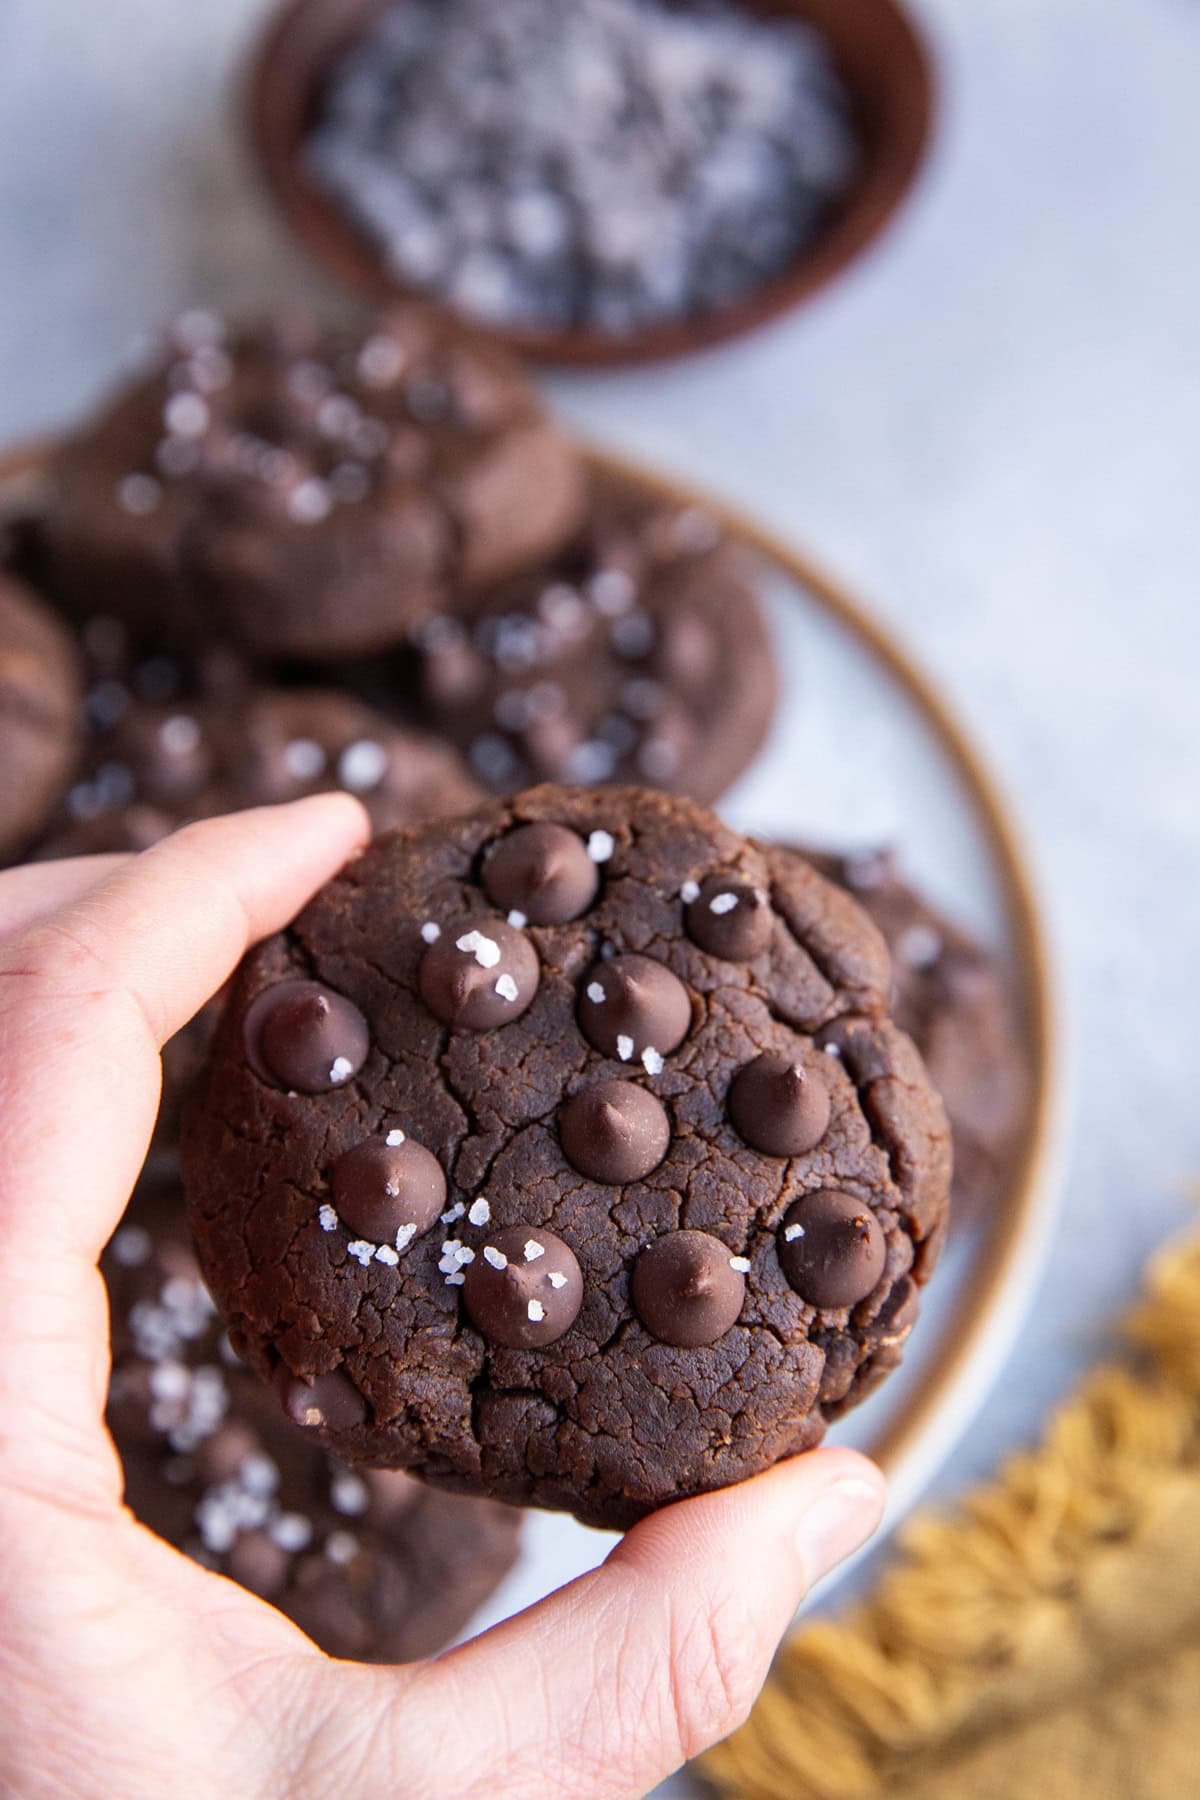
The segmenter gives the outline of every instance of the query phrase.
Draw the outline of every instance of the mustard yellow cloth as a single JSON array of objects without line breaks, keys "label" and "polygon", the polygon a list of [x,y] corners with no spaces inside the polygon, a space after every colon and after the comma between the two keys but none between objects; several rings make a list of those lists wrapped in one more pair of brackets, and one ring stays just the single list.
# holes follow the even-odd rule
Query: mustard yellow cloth
[{"label": "mustard yellow cloth", "polygon": [[788,1641],[748,1725],[704,1759],[700,1772],[732,1800],[1055,1800],[1200,1800],[1200,1247],[1200,1241],[1160,1254],[1148,1271],[1145,1297],[1126,1323],[1128,1362],[1098,1370],[1055,1417],[1040,1447],[1017,1458],[949,1518],[920,1514],[902,1534],[900,1556],[871,1599],[839,1622],[813,1624]]}]

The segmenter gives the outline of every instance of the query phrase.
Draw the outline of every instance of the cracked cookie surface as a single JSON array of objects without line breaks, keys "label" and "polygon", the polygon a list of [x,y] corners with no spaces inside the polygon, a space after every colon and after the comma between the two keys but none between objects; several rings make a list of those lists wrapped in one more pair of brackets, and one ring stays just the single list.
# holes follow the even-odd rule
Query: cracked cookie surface
[{"label": "cracked cookie surface", "polygon": [[194,1261],[177,1186],[140,1192],[101,1259],[112,1312],[113,1362],[106,1419],[122,1462],[126,1501],[137,1518],[167,1542],[278,1606],[331,1655],[363,1661],[403,1661],[431,1654],[454,1637],[507,1573],[516,1559],[521,1519],[511,1509],[484,1501],[437,1495],[399,1472],[354,1472],[281,1414],[271,1395],[233,1353]]},{"label": "cracked cookie surface", "polygon": [[[587,1523],[620,1528],[667,1501],[734,1482],[820,1440],[827,1423],[894,1366],[944,1236],[949,1178],[948,1127],[915,1049],[887,1016],[891,972],[883,939],[850,898],[796,857],[743,839],[690,801],[632,789],[546,789],[379,840],[315,898],[291,928],[253,951],[238,975],[183,1137],[189,1213],[203,1267],[240,1348],[292,1412],[349,1462],[407,1468],[444,1487],[568,1510]],[[389,1159],[411,1141],[437,1162],[447,1204],[432,1214],[427,1166]]]}]

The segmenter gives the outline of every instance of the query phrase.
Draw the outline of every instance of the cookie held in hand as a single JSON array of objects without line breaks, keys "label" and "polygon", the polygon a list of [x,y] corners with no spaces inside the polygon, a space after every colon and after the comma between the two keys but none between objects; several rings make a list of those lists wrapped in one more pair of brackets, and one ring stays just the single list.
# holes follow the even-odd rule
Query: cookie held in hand
[{"label": "cookie held in hand", "polygon": [[254,950],[240,969],[183,1137],[189,1210],[204,1271],[244,1353],[310,1431],[351,1463],[408,1469],[456,1490],[568,1510],[587,1523],[622,1528],[669,1500],[732,1483],[820,1440],[828,1423],[894,1366],[945,1232],[949,1178],[947,1122],[913,1046],[888,1018],[890,974],[885,944],[858,906],[796,857],[744,840],[690,801],[628,788],[592,792],[547,787],[379,840],[316,897],[292,927]]}]

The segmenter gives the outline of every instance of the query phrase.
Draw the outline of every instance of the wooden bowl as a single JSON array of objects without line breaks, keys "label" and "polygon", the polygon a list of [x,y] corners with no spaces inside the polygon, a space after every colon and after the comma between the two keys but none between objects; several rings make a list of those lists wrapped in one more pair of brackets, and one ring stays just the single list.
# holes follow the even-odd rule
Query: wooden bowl
[{"label": "wooden bowl", "polygon": [[[741,300],[714,313],[657,324],[627,335],[569,329],[471,324],[534,360],[564,365],[613,366],[676,357],[747,332],[794,307],[824,286],[880,235],[913,182],[929,140],[933,110],[933,80],[929,59],[914,27],[896,0],[747,0],[761,14],[804,19],[823,34],[850,96],[862,153],[861,167],[849,192],[791,268]],[[276,205],[312,258],[337,280],[376,303],[411,297],[418,291],[389,272],[375,243],[338,203],[309,179],[303,163],[303,142],[316,119],[332,65],[384,0],[288,0],[269,24],[251,68],[248,116],[254,150]]]}]

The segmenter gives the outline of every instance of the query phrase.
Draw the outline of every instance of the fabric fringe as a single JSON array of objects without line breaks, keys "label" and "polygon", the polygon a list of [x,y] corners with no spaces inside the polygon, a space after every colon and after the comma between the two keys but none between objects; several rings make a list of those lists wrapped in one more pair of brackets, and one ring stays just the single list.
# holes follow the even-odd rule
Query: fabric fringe
[{"label": "fabric fringe", "polygon": [[1013,1457],[992,1483],[968,1497],[951,1517],[921,1513],[900,1533],[901,1559],[884,1576],[875,1595],[841,1621],[809,1625],[787,1644],[747,1725],[703,1759],[699,1772],[736,1800],[872,1800],[936,1751],[1052,1707],[1149,1651],[1177,1643],[1200,1618],[1200,1240],[1160,1253],[1148,1268],[1144,1297],[1125,1323],[1124,1336],[1136,1353],[1135,1366],[1104,1366],[1056,1413],[1039,1448]]}]

